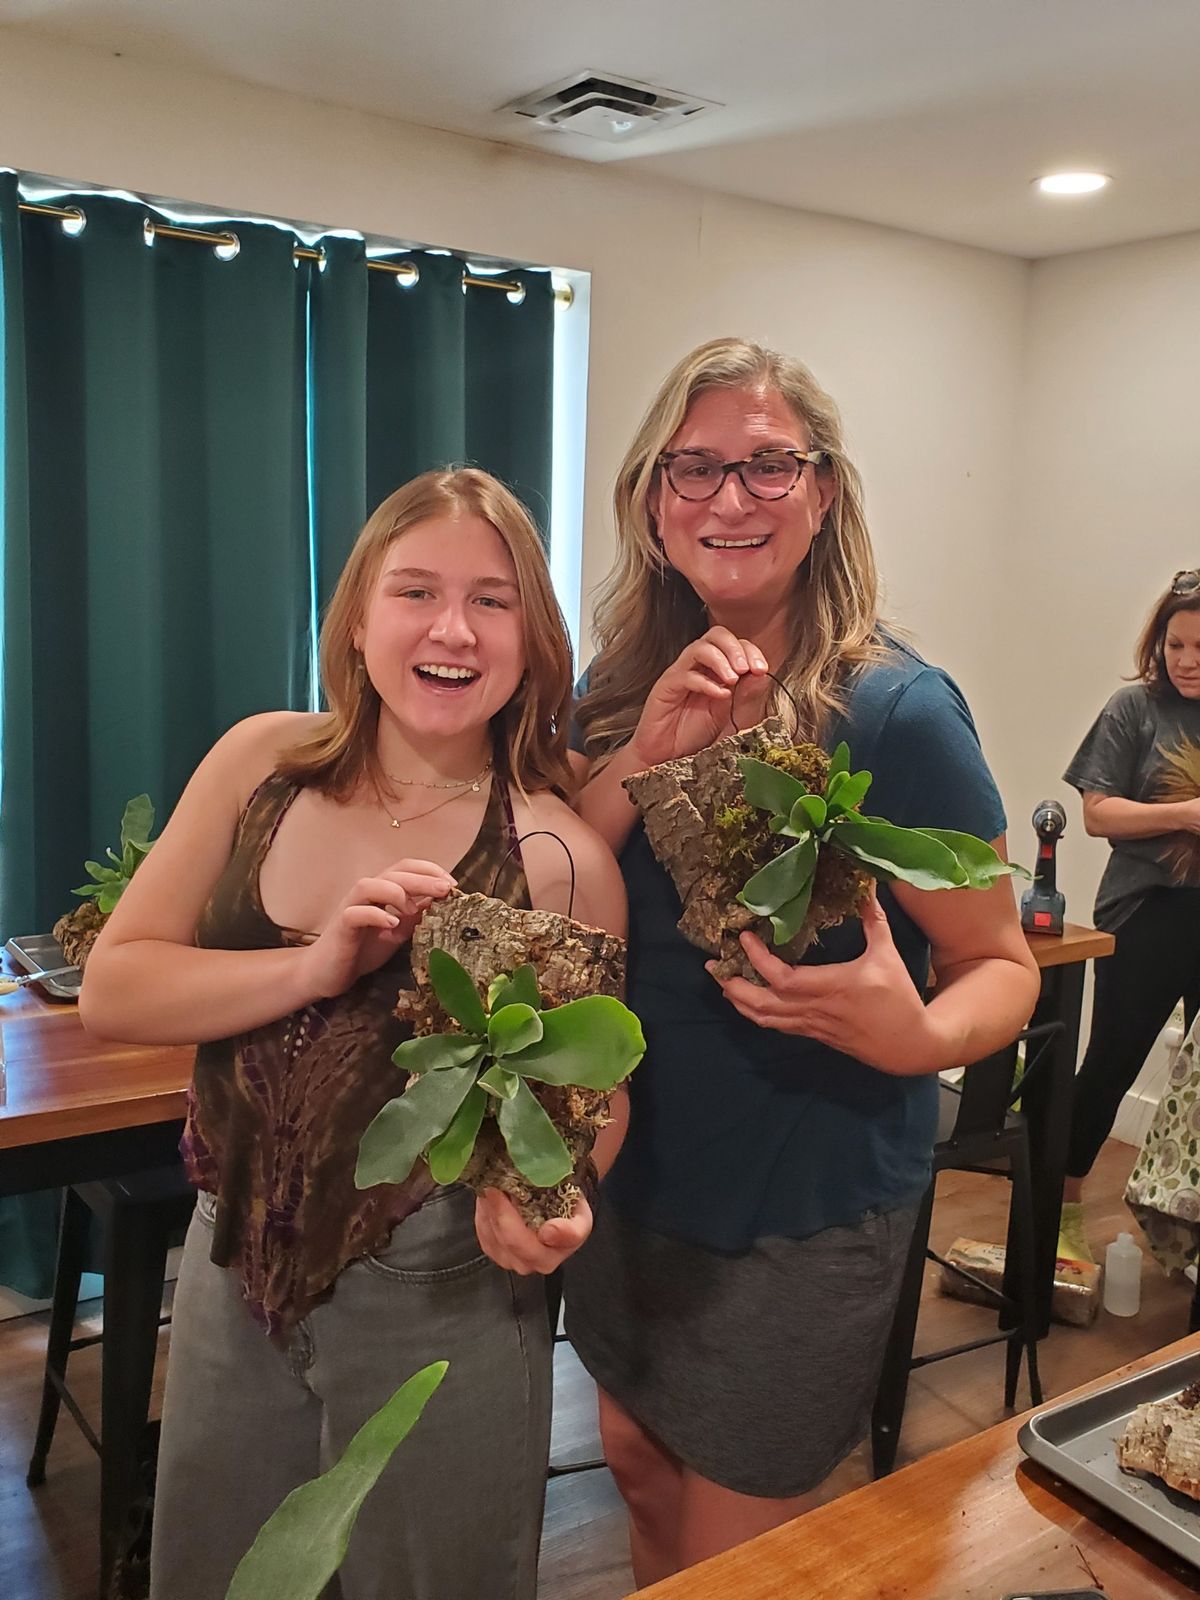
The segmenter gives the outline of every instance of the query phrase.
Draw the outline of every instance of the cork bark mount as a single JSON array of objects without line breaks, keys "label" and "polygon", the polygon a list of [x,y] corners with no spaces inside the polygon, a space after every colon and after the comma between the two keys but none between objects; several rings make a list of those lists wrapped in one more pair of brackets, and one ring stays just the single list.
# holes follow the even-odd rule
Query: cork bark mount
[{"label": "cork bark mount", "polygon": [[[534,967],[544,1009],[593,995],[624,996],[625,942],[603,931],[550,911],[516,909],[486,895],[456,893],[428,908],[412,937],[413,989],[400,992],[395,1015],[411,1023],[415,1036],[454,1032],[457,1026],[443,1011],[429,977],[429,952],[436,948],[448,952],[466,970],[483,996],[494,978],[528,964]],[[494,1116],[485,1115],[472,1156],[460,1180],[476,1191],[493,1186],[508,1194],[528,1224],[536,1228],[549,1218],[569,1216],[595,1180],[590,1155],[599,1130],[608,1123],[609,1094],[586,1088],[530,1082],[529,1086],[565,1142],[573,1160],[572,1172],[553,1188],[536,1188],[513,1164]]]},{"label": "cork bark mount", "polygon": [[839,923],[858,909],[870,888],[871,878],[840,851],[825,848],[819,853],[810,909],[797,935],[785,945],[773,946],[771,924],[735,899],[750,877],[779,853],[783,842],[769,831],[767,815],[748,805],[737,758],[747,756],[781,767],[819,794],[826,782],[830,758],[815,744],[794,745],[781,720],[772,716],[756,726],[726,737],[693,755],[672,760],[626,778],[623,785],[639,807],[651,849],[672,879],[684,908],[677,927],[692,944],[716,959],[716,972],[723,980],[737,975],[761,982],[738,942],[739,933],[751,929],[784,961],[797,962],[823,929]]}]

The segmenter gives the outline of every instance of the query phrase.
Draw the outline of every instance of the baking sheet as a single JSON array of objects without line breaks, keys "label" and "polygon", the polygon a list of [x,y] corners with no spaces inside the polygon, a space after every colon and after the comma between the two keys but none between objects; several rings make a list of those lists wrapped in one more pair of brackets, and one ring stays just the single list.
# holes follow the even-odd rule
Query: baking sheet
[{"label": "baking sheet", "polygon": [[[13,937],[3,946],[15,965],[23,971],[34,975],[59,969],[67,965],[65,957],[57,940],[50,934]],[[39,987],[48,995],[60,1000],[77,1000],[83,976],[78,968],[73,968],[68,972],[39,982]]]},{"label": "baking sheet", "polygon": [[1043,1409],[1025,1423],[1018,1435],[1018,1445],[1035,1460],[1189,1562],[1200,1567],[1200,1502],[1167,1488],[1159,1479],[1123,1471],[1117,1464],[1115,1446],[1132,1411],[1144,1404],[1173,1396],[1200,1379],[1199,1353],[1182,1357],[1072,1401]]}]

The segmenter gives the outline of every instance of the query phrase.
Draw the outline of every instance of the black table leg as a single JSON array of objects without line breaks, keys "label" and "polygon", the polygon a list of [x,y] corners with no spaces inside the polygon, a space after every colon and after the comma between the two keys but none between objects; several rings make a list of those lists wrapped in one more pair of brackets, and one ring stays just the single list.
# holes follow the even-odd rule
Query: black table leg
[{"label": "black table leg", "polygon": [[89,1210],[72,1188],[63,1191],[58,1251],[42,1398],[36,1436],[25,1481],[32,1488],[45,1482],[45,1468],[61,1405],[60,1384],[64,1383],[74,1329],[81,1275],[83,1270],[89,1231]]},{"label": "black table leg", "polygon": [[1073,962],[1043,970],[1041,992],[1031,1025],[1058,1024],[1054,1033],[1033,1047],[1040,1055],[1035,1068],[1021,1081],[1020,1102],[1028,1124],[1034,1205],[1034,1264],[1036,1287],[1036,1338],[1044,1338],[1049,1331],[1057,1246],[1070,1128],[1079,1037],[1085,963]]},{"label": "black table leg", "polygon": [[161,1217],[149,1213],[146,1207],[116,1205],[107,1229],[104,1308],[104,1351],[101,1404],[101,1595],[106,1595],[128,1513],[138,1488],[141,1452],[151,1392],[168,1246],[167,1229]]}]

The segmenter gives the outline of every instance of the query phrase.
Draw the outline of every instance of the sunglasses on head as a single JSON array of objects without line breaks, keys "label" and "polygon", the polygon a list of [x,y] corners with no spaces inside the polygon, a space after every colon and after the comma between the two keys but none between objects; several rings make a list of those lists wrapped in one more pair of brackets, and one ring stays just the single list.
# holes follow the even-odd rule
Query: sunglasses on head
[{"label": "sunglasses on head", "polygon": [[1200,569],[1182,569],[1175,574],[1171,584],[1171,593],[1175,595],[1186,595],[1200,591]]}]

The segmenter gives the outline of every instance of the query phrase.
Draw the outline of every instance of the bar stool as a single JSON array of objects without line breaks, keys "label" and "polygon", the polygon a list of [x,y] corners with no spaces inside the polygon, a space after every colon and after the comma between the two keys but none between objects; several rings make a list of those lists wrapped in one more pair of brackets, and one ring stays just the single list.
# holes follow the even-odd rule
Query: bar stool
[{"label": "bar stool", "polygon": [[[40,1415],[26,1482],[32,1487],[42,1484],[61,1403],[65,1405],[100,1458],[100,1596],[108,1595],[121,1547],[127,1516],[138,1491],[159,1330],[161,1323],[167,1249],[177,1242],[191,1215],[196,1196],[179,1163],[122,1177],[74,1185],[65,1191]],[[98,1335],[74,1337],[74,1327],[90,1217],[95,1216],[102,1230],[104,1274],[103,1332]],[[66,1383],[67,1365],[71,1352],[100,1342],[102,1346],[101,1429],[97,1438]]]},{"label": "bar stool", "polygon": [[[1013,1408],[1023,1356],[1027,1363],[1031,1402],[1040,1405],[1042,1394],[1037,1362],[1034,1198],[1027,1124],[1020,1112],[1012,1109],[1021,1089],[1014,1083],[1017,1043],[1026,1042],[1026,1078],[1035,1070],[1040,1056],[1062,1025],[1056,1022],[1026,1028],[1018,1041],[966,1069],[960,1086],[939,1085],[941,1110],[932,1163],[932,1178],[919,1209],[873,1410],[871,1435],[874,1477],[890,1474],[895,1464],[911,1370],[996,1343],[1006,1343],[1004,1405]],[[951,1169],[1008,1178],[1011,1192],[1004,1286],[1000,1291],[938,1255],[928,1245],[937,1174]],[[925,1262],[929,1259],[969,1281],[999,1304],[1001,1331],[963,1344],[914,1357],[913,1351]],[[1028,1047],[1038,1040],[1037,1052]]]},{"label": "bar stool", "polygon": [[[566,1333],[559,1330],[563,1296],[563,1273],[561,1267],[544,1278],[553,1355],[559,1345],[569,1344]],[[606,1468],[608,1463],[601,1457],[559,1464],[552,1461],[548,1462],[547,1473],[548,1480]]]}]

